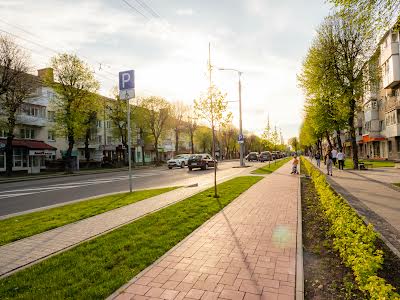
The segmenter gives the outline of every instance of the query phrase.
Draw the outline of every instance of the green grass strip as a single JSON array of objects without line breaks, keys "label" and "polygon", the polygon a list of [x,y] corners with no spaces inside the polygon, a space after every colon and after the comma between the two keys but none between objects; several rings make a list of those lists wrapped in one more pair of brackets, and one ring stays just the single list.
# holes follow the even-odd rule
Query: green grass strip
[{"label": "green grass strip", "polygon": [[400,187],[400,183],[394,183],[392,184],[398,187]]},{"label": "green grass strip", "polygon": [[285,158],[275,162],[271,162],[264,166],[253,171],[252,173],[255,174],[268,174],[272,173],[286,163],[292,159],[293,158],[287,157]]},{"label": "green grass strip", "polygon": [[96,215],[124,206],[167,192],[177,188],[177,187],[164,188],[136,191],[132,193],[120,193],[79,202],[37,212],[22,215],[6,219],[0,221],[0,246],[24,238],[71,223]]},{"label": "green grass strip", "polygon": [[259,176],[238,177],[218,185],[219,198],[213,198],[213,187],[175,204],[149,215],[95,239],[84,243],[68,251],[59,254],[29,268],[20,271],[10,276],[0,280],[0,294],[2,299],[103,299],[109,295],[157,259],[254,184],[263,178]]},{"label": "green grass strip", "polygon": [[[359,162],[363,162],[365,163],[372,164],[372,166],[367,166],[370,167],[374,168],[387,167],[394,167],[394,162],[390,161],[382,161],[366,160],[360,159]],[[345,169],[353,169],[353,162],[351,158],[346,158],[345,161]]]}]

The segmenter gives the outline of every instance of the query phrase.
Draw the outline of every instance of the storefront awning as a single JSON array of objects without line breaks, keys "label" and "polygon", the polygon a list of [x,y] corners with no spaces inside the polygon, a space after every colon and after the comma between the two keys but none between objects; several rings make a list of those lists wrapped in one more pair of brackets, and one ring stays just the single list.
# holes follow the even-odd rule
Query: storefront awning
[{"label": "storefront awning", "polygon": [[364,135],[363,138],[363,142],[366,143],[376,141],[383,141],[387,139],[384,137],[379,136],[373,137],[372,137],[368,135]]},{"label": "storefront awning", "polygon": [[[13,147],[28,148],[26,149],[35,150],[55,150],[58,149],[54,147],[47,144],[42,141],[37,140],[17,139],[13,139],[12,144]],[[6,139],[0,139],[0,143],[2,144],[6,144]]]}]

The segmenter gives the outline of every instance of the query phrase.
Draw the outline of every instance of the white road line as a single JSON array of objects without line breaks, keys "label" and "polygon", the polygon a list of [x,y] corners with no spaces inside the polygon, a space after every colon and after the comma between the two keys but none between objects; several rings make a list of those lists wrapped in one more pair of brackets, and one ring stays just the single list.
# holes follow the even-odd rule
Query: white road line
[{"label": "white road line", "polygon": [[[127,180],[129,176],[125,175],[126,176],[120,176],[113,178],[108,178],[92,179],[84,181],[78,182],[64,183],[52,185],[44,187],[34,188],[28,188],[12,190],[4,191],[0,192],[0,199],[22,196],[33,194],[48,192],[67,189],[72,189],[72,188],[88,186],[99,184],[109,183],[118,181]],[[137,178],[146,177],[157,175],[160,175],[157,173],[142,173],[140,174],[136,174],[132,176],[133,179]]]}]

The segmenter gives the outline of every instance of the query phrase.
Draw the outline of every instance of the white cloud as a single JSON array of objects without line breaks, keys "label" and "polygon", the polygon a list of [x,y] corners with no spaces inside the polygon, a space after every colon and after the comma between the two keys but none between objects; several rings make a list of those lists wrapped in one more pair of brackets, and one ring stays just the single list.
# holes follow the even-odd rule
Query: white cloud
[{"label": "white cloud", "polygon": [[176,14],[178,15],[185,16],[191,16],[195,13],[194,12],[191,8],[187,9],[180,9],[176,10]]}]

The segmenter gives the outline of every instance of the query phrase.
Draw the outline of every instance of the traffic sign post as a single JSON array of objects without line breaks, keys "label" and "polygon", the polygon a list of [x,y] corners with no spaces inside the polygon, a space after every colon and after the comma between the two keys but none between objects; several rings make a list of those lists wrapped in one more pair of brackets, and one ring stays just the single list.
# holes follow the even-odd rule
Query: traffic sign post
[{"label": "traffic sign post", "polygon": [[129,172],[129,187],[131,193],[132,191],[132,181],[131,158],[131,129],[130,110],[131,110],[130,106],[130,102],[129,100],[135,97],[135,87],[134,74],[134,70],[125,71],[119,72],[119,93],[120,99],[127,101],[127,105],[128,107],[127,111],[128,139],[128,160],[129,168],[128,166]]},{"label": "traffic sign post", "polygon": [[239,144],[243,144],[244,142],[244,136],[240,134],[239,134],[238,138],[238,142]]}]

